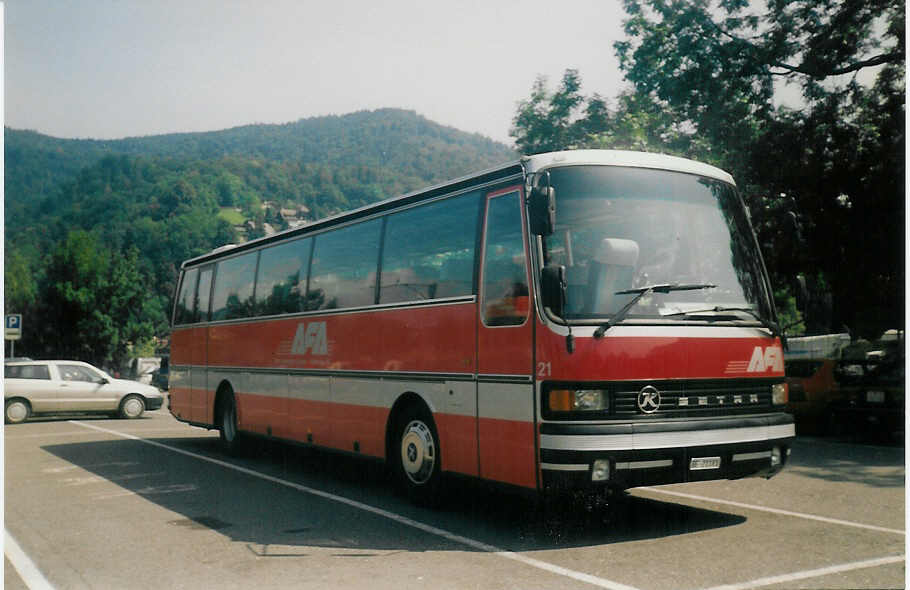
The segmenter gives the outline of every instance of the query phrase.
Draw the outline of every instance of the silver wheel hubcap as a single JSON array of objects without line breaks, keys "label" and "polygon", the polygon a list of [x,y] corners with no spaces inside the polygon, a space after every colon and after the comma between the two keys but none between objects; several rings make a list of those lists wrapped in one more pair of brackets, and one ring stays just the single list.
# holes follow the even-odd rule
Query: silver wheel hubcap
[{"label": "silver wheel hubcap", "polygon": [[136,397],[130,397],[123,405],[123,413],[129,417],[134,418],[142,413],[143,406],[142,401],[135,398]]},{"label": "silver wheel hubcap", "polygon": [[25,419],[27,415],[26,407],[23,403],[17,402],[10,405],[6,410],[7,419],[12,422],[19,422]]},{"label": "silver wheel hubcap", "polygon": [[131,398],[125,401],[124,408],[124,413],[129,417],[133,418],[138,416],[142,413],[143,409],[143,404],[140,399],[135,398]]},{"label": "silver wheel hubcap", "polygon": [[426,483],[432,476],[435,464],[436,454],[435,445],[432,434],[428,426],[421,421],[415,420],[407,425],[401,440],[401,460],[404,472],[413,483],[420,485]]}]

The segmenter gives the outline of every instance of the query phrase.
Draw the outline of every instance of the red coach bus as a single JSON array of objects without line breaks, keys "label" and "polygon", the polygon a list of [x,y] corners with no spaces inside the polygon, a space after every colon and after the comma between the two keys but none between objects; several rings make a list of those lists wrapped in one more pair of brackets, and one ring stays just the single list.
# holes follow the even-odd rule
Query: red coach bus
[{"label": "red coach bus", "polygon": [[261,436],[384,459],[413,498],[432,497],[444,473],[455,473],[537,490],[585,488],[622,489],[644,485],[777,474],[786,463],[795,432],[792,417],[784,412],[787,398],[781,341],[767,275],[748,217],[731,177],[720,169],[684,159],[645,153],[584,150],[543,154],[237,246],[228,246],[185,262],[175,299],[170,370],[170,411],[179,421],[219,431],[225,447],[233,451],[244,437]]}]

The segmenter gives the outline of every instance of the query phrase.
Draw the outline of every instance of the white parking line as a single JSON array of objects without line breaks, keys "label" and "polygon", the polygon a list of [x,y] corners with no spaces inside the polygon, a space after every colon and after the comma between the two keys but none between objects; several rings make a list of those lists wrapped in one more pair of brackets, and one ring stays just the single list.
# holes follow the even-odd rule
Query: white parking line
[{"label": "white parking line", "polygon": [[843,564],[799,572],[768,577],[746,582],[712,587],[705,590],[747,590],[777,584],[785,584],[800,580],[825,576],[854,570],[881,566],[905,561],[905,555],[899,555]]},{"label": "white parking line", "polygon": [[476,550],[497,555],[497,556],[519,562],[532,567],[610,590],[638,590],[633,587],[606,579],[569,569],[509,551],[423,523],[389,511],[313,488],[278,478],[223,461],[124,433],[77,421],[70,421],[72,424],[116,436],[141,442],[176,453],[204,461],[248,475],[358,509],[472,548]]},{"label": "white parking line", "polygon": [[9,429],[7,428],[4,434],[4,439],[7,440],[35,438],[61,437],[74,436],[86,436],[91,433],[87,433],[80,431],[68,431],[53,433],[38,433],[18,435],[13,435],[9,434]]},{"label": "white parking line", "polygon": [[750,510],[760,511],[822,522],[871,530],[890,534],[905,535],[904,530],[883,527],[838,519],[762,506],[743,503],[696,495],[649,487],[642,487],[638,489],[671,496],[706,502],[732,506]]},{"label": "white parking line", "polygon": [[53,587],[39,570],[32,560],[28,557],[8,531],[5,530],[4,545],[4,553],[27,587],[31,590],[53,590]]},{"label": "white parking line", "polygon": [[[9,434],[8,428],[3,435],[6,440],[13,440],[33,438],[63,437],[72,436],[87,436],[91,434],[83,431],[71,431],[43,433],[20,434],[22,435]],[[140,432],[144,434],[149,433],[169,433],[185,431],[187,429],[164,428],[159,429],[138,429],[133,432]]]}]

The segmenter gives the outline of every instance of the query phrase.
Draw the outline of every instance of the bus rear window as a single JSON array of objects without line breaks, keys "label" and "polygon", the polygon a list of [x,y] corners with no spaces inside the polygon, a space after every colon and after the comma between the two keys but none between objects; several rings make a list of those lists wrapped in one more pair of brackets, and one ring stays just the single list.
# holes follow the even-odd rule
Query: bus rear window
[{"label": "bus rear window", "polygon": [[195,298],[196,286],[198,275],[198,269],[191,269],[184,273],[179,292],[175,306],[174,323],[176,325],[192,323],[193,319],[193,312],[195,305]]}]

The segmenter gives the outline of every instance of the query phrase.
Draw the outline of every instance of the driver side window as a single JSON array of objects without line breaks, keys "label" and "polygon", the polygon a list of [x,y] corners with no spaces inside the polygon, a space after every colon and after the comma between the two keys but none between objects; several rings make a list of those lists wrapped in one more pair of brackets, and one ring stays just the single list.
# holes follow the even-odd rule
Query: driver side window
[{"label": "driver side window", "polygon": [[87,382],[93,383],[100,380],[100,375],[84,367],[77,365],[59,365],[58,368],[62,380],[66,381]]}]

